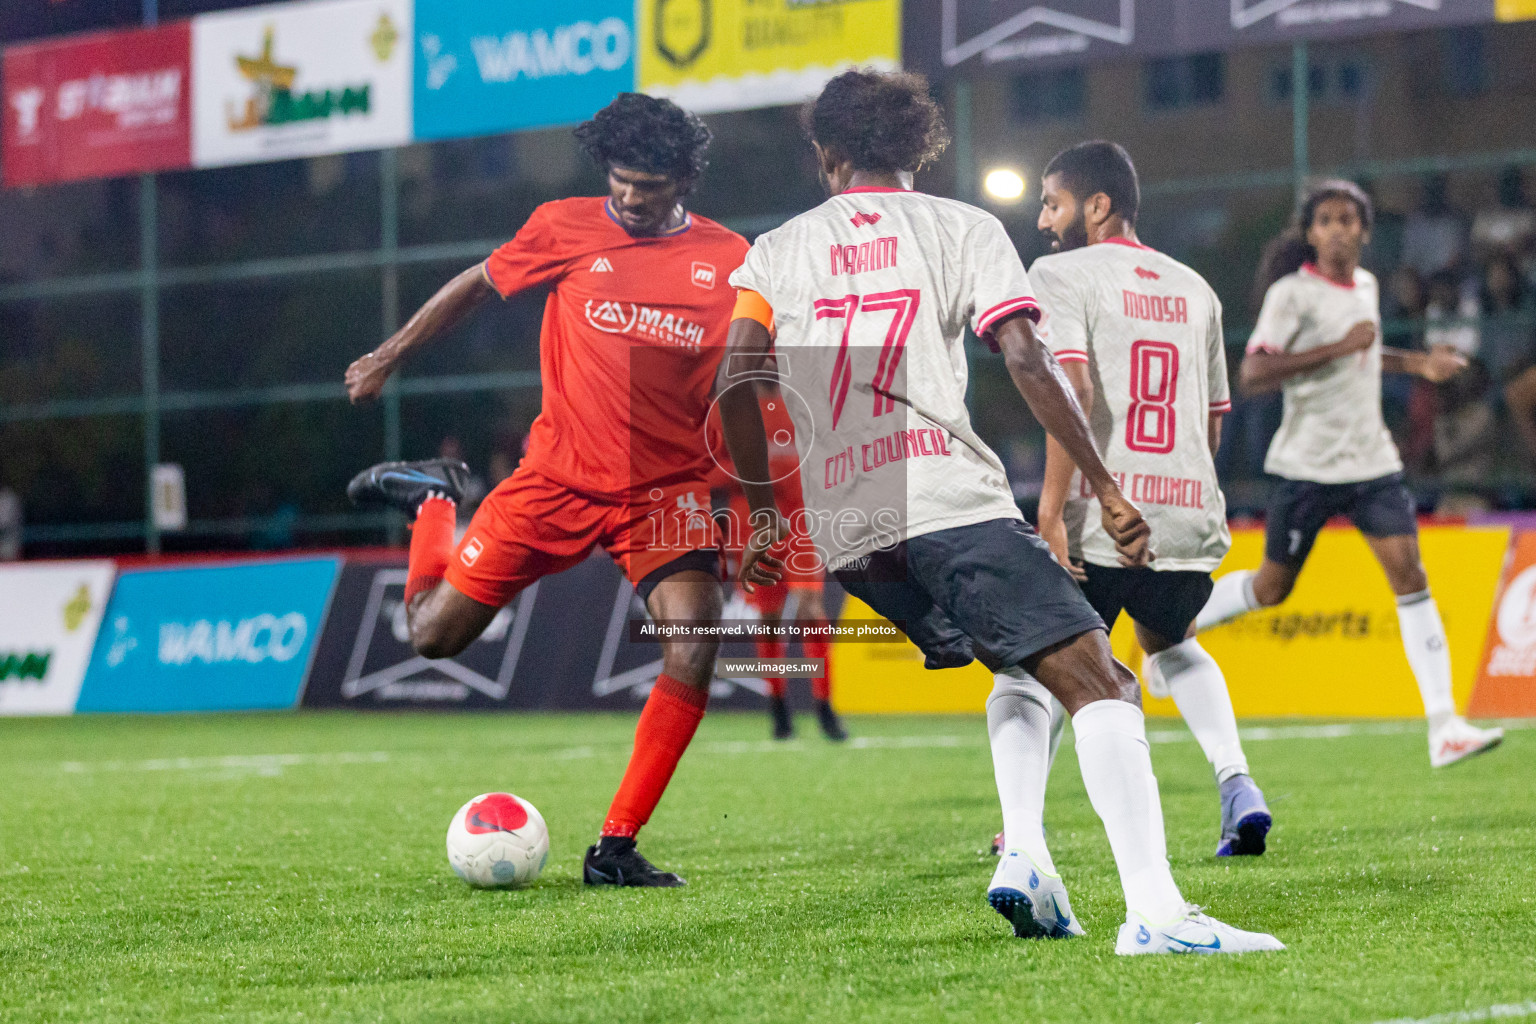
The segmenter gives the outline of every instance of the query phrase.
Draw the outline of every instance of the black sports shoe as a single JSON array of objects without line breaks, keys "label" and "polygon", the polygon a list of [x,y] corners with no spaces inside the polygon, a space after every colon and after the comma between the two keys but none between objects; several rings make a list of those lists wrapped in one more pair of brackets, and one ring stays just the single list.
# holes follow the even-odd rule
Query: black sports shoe
[{"label": "black sports shoe", "polygon": [[793,720],[784,697],[770,697],[770,709],[772,724],[772,735],[775,740],[787,740],[793,738],[794,734]]},{"label": "black sports shoe", "polygon": [[838,715],[827,700],[817,700],[815,708],[817,719],[823,733],[828,739],[840,742],[848,739],[848,734]]},{"label": "black sports shoe", "polygon": [[598,885],[639,887],[679,887],[687,884],[685,880],[676,874],[659,870],[637,851],[634,838],[603,836],[599,843],[589,847],[584,858],[583,877],[585,885]]},{"label": "black sports shoe", "polygon": [[386,462],[375,465],[355,476],[347,486],[347,497],[356,505],[387,505],[413,516],[430,493],[439,493],[456,503],[461,501],[471,472],[462,461],[450,459],[432,459],[412,462]]}]

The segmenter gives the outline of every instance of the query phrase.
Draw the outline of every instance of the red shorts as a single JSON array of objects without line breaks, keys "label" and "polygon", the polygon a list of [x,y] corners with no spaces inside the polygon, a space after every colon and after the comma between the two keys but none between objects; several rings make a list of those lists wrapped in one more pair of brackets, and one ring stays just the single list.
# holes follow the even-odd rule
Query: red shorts
[{"label": "red shorts", "polygon": [[709,512],[709,487],[703,480],[652,488],[634,497],[599,497],[579,493],[531,469],[520,467],[483,500],[447,566],[444,579],[463,594],[485,605],[502,606],[535,581],[579,564],[599,545],[615,560],[631,582],[637,584],[658,569],[694,551],[718,551],[719,533]]}]

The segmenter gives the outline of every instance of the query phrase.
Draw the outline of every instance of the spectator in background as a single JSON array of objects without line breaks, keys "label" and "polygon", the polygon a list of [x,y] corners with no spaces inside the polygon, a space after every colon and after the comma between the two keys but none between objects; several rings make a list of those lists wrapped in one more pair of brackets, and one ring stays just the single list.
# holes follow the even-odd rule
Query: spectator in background
[{"label": "spectator in background", "polygon": [[1523,170],[1518,165],[1505,168],[1500,177],[1498,188],[1498,206],[1480,211],[1474,218],[1471,231],[1472,244],[1481,251],[1502,250],[1511,253],[1523,253],[1536,237],[1536,214],[1526,192]]},{"label": "spectator in background", "polygon": [[1510,251],[1501,249],[1491,252],[1483,262],[1478,300],[1483,361],[1488,364],[1497,380],[1507,382],[1536,363],[1533,333],[1525,298],[1526,288],[1516,260]]},{"label": "spectator in background", "polygon": [[[1433,443],[1433,424],[1435,412],[1433,388],[1421,379],[1401,374],[1386,374],[1382,380],[1383,415],[1404,459],[1410,467],[1420,471],[1427,466]],[[1387,279],[1382,299],[1384,345],[1414,350],[1424,348],[1424,318],[1428,299],[1424,281],[1413,268],[1401,264]]]},{"label": "spectator in background", "polygon": [[14,561],[20,559],[23,547],[23,507],[19,495],[10,487],[0,484],[0,561]]},{"label": "spectator in background", "polygon": [[1491,350],[1496,345],[1496,366],[1503,384],[1503,398],[1514,424],[1524,443],[1526,461],[1536,461],[1536,331],[1530,322],[1531,311],[1525,296],[1526,287],[1514,257],[1509,252],[1495,252],[1485,264],[1483,278],[1483,310],[1486,320],[1483,331],[1489,336]]},{"label": "spectator in background", "polygon": [[1481,346],[1481,337],[1477,320],[1479,312],[1476,290],[1464,288],[1456,273],[1443,269],[1429,278],[1426,297],[1424,341],[1427,348],[1448,346],[1470,359],[1478,357]]},{"label": "spectator in background", "polygon": [[1426,278],[1454,267],[1463,259],[1467,248],[1468,226],[1465,219],[1451,207],[1448,197],[1448,177],[1442,173],[1424,178],[1420,208],[1406,216],[1403,228],[1402,247],[1402,262]]}]

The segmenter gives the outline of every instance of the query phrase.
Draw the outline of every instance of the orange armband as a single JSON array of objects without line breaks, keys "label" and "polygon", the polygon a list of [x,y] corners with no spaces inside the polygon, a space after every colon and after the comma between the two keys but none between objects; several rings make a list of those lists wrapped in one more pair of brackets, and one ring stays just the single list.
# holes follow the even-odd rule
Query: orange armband
[{"label": "orange armband", "polygon": [[749,289],[739,290],[731,320],[749,319],[759,323],[767,329],[770,334],[774,333],[773,309],[761,294]]}]

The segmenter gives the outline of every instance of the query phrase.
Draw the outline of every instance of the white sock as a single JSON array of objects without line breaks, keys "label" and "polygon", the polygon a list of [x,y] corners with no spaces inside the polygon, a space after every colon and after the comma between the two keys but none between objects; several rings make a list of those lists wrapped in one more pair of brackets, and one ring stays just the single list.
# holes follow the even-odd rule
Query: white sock
[{"label": "white sock", "polygon": [[1005,841],[1009,848],[1023,849],[1039,868],[1052,874],[1057,873],[1045,842],[1043,828],[1043,807],[1053,748],[1051,737],[1051,696],[1044,686],[1020,668],[1010,668],[994,674],[994,689],[987,702],[987,720],[995,777],[1002,809]]},{"label": "white sock", "polygon": [[1146,660],[1148,676],[1159,675],[1181,714],[1212,766],[1219,784],[1236,775],[1249,773],[1224,675],[1216,661],[1192,637],[1162,652],[1149,655]]},{"label": "white sock", "polygon": [[1163,817],[1141,710],[1127,701],[1099,700],[1082,707],[1073,718],[1080,769],[1090,801],[1105,826],[1120,877],[1128,912],[1135,912],[1154,924],[1164,924],[1183,914],[1186,904],[1173,878],[1167,859]]},{"label": "white sock", "polygon": [[1196,631],[1201,632],[1213,628],[1249,612],[1258,609],[1260,605],[1254,594],[1252,583],[1255,573],[1251,570],[1236,570],[1215,580],[1211,596],[1196,617]]},{"label": "white sock", "polygon": [[1451,663],[1443,624],[1435,601],[1427,589],[1418,593],[1397,597],[1397,608],[1402,642],[1420,691],[1426,715],[1434,727],[1455,715],[1452,691]]},{"label": "white sock", "polygon": [[1069,718],[1064,707],[1055,697],[1051,695],[1050,700],[1049,753],[1047,772],[1047,776],[1054,764],[1066,724]]}]

